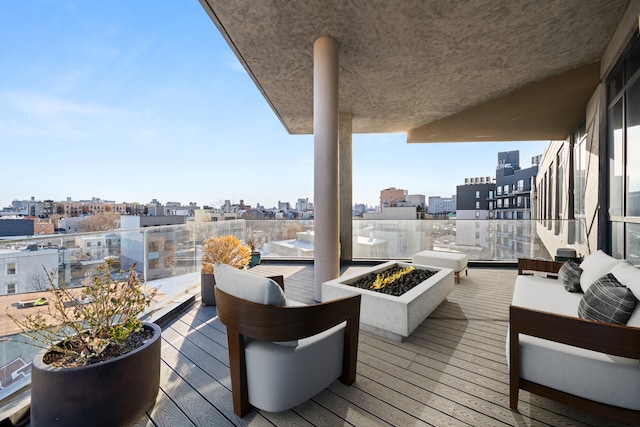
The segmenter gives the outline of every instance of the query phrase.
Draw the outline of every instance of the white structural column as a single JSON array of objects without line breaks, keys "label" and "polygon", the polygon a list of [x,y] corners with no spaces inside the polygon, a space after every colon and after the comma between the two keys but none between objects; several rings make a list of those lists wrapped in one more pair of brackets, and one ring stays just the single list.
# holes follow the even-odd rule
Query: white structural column
[{"label": "white structural column", "polygon": [[313,46],[314,77],[314,224],[314,298],[318,301],[322,301],[322,283],[337,278],[340,270],[339,239],[339,198],[338,133],[338,53],[339,47],[337,41],[325,36],[317,39]]},{"label": "white structural column", "polygon": [[353,209],[352,196],[353,192],[352,187],[352,113],[342,112],[339,115],[339,184],[340,192],[339,196],[340,202],[340,245],[341,249],[340,256],[341,261],[348,262],[352,260],[353,254]]}]

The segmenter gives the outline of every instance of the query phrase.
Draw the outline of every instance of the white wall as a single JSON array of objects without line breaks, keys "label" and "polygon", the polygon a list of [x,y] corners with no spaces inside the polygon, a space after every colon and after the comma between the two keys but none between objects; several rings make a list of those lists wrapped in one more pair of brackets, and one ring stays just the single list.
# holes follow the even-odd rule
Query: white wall
[{"label": "white wall", "polygon": [[[58,249],[40,249],[36,251],[21,250],[19,251],[0,251],[0,294],[7,294],[7,285],[15,283],[16,293],[32,292],[42,290],[48,287],[45,270],[50,272],[58,269]],[[8,266],[15,264],[15,274],[8,275]]]}]

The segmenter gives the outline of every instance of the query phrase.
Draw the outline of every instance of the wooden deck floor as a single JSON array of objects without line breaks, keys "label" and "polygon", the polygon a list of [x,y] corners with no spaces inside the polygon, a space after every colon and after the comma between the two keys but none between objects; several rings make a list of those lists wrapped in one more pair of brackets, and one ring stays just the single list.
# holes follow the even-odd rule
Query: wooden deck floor
[{"label": "wooden deck floor", "polygon": [[[255,410],[242,420],[235,416],[232,408],[225,327],[217,320],[215,307],[202,306],[198,303],[163,329],[161,388],[156,404],[136,426],[225,426],[230,425],[272,426],[335,426],[339,425],[370,426],[472,425],[479,426],[584,426],[619,425],[537,396],[521,391],[518,414],[508,407],[508,373],[505,356],[508,310],[517,270],[472,268],[446,300],[401,344],[364,332],[360,333],[357,381],[350,387],[337,382],[304,404],[283,413],[271,413]],[[252,269],[262,275],[284,274],[288,297],[304,302],[311,302],[313,293],[313,265],[263,264]],[[359,267],[350,267],[345,273],[354,273]]]}]

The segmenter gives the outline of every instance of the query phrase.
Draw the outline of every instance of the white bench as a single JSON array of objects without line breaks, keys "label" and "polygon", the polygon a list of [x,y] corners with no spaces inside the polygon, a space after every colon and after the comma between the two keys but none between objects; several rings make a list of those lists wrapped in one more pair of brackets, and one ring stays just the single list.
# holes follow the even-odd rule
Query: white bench
[{"label": "white bench", "polygon": [[468,276],[468,271],[467,267],[468,259],[467,255],[463,253],[426,250],[417,253],[412,256],[412,264],[449,268],[455,271],[455,275],[456,283],[460,284],[460,272],[465,271]]}]

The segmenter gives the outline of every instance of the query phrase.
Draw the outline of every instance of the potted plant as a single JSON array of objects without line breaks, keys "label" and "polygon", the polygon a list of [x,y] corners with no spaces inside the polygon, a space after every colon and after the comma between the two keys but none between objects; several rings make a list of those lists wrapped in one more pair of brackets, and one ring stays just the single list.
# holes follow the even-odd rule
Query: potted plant
[{"label": "potted plant", "polygon": [[251,252],[248,246],[243,245],[241,241],[236,237],[232,235],[225,235],[218,237],[212,237],[207,239],[202,247],[201,266],[201,300],[204,305],[215,305],[215,297],[214,290],[215,284],[214,271],[214,264],[217,262],[230,265],[237,268],[241,269],[247,266],[251,258]]},{"label": "potted plant", "polygon": [[154,404],[159,390],[161,330],[156,324],[140,322],[139,317],[150,304],[155,291],[145,292],[139,281],[133,266],[127,271],[120,271],[121,274],[128,273],[125,281],[113,280],[111,263],[109,259],[98,270],[91,283],[81,289],[68,287],[55,281],[55,273],[47,273],[51,295],[46,306],[36,313],[21,318],[9,315],[23,333],[43,349],[34,356],[31,375],[31,426],[63,425],[68,426],[106,426],[127,425],[139,418]]},{"label": "potted plant", "polygon": [[247,244],[249,247],[251,252],[251,256],[249,264],[250,267],[252,267],[260,264],[261,260],[261,252],[256,249],[257,243],[255,242],[257,241],[252,238],[251,238],[247,240]]}]

